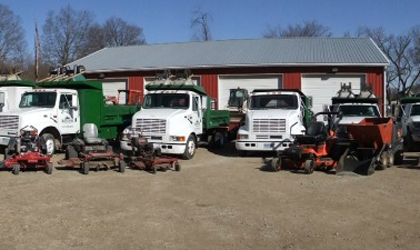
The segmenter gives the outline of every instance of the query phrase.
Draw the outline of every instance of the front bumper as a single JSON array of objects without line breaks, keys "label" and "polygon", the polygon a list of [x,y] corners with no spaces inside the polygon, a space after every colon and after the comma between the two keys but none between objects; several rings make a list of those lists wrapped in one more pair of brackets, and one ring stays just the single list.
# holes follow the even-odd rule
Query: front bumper
[{"label": "front bumper", "polygon": [[[162,154],[174,154],[179,155],[184,153],[186,148],[186,143],[167,143],[150,141],[148,142],[152,142],[155,149],[159,148],[160,149]],[[120,149],[124,151],[132,151],[131,141],[127,140],[120,140]]]},{"label": "front bumper", "polygon": [[289,146],[293,144],[294,143],[290,140],[276,141],[259,141],[241,140],[237,140],[235,143],[236,149],[242,151],[282,151],[289,147]]}]

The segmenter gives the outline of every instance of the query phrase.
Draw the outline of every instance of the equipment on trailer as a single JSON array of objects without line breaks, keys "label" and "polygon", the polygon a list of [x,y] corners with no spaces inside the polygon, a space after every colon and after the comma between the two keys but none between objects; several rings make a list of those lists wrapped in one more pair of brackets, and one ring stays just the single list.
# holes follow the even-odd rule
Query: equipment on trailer
[{"label": "equipment on trailer", "polygon": [[7,147],[5,150],[5,160],[1,164],[1,166],[7,169],[11,169],[14,175],[18,175],[20,170],[27,169],[44,169],[47,174],[51,174],[53,169],[53,165],[51,161],[51,156],[44,153],[46,150],[45,142],[42,137],[38,137],[38,131],[35,127],[31,126],[26,126],[20,130],[20,136],[16,138],[11,138]]},{"label": "equipment on trailer", "polygon": [[[336,136],[332,133],[333,122],[334,118],[340,114],[336,112],[319,112],[313,116],[311,121],[306,131],[305,135],[296,135],[294,144],[284,150],[282,154],[278,157],[273,158],[270,163],[272,170],[277,172],[283,169],[289,168],[303,170],[308,174],[310,174],[316,169],[330,170],[336,167],[339,158],[336,145],[337,140]],[[328,125],[321,121],[317,121],[316,117],[320,115],[328,116]]]},{"label": "equipment on trailer", "polygon": [[[108,171],[111,167],[118,167],[119,158],[119,154],[114,153],[111,146],[109,145],[108,141],[100,138],[98,138],[98,129],[95,124],[91,123],[83,124],[83,140],[79,139],[75,139],[71,144],[67,146],[66,151],[66,158],[57,162],[61,165],[64,165],[68,167],[80,166],[80,169],[83,174],[88,174],[92,165],[95,165],[95,170],[98,171],[102,166]],[[110,165],[109,162],[113,162]]]},{"label": "equipment on trailer", "polygon": [[135,136],[130,139],[133,150],[131,156],[125,158],[127,162],[121,160],[119,163],[119,168],[120,172],[124,172],[127,165],[132,168],[138,168],[144,170],[150,171],[154,174],[156,174],[157,170],[164,170],[162,171],[171,170],[180,171],[181,167],[179,162],[177,158],[171,157],[162,156],[159,148],[157,149],[154,148],[153,143],[149,142],[146,138],[139,136]]},{"label": "equipment on trailer", "polygon": [[338,174],[345,172],[352,172],[364,175],[372,175],[376,169],[383,170],[391,166],[390,162],[393,162],[393,155],[391,147],[393,138],[392,137],[394,126],[392,118],[366,118],[357,124],[350,124],[347,127],[352,139],[349,147],[340,158],[335,172]]}]

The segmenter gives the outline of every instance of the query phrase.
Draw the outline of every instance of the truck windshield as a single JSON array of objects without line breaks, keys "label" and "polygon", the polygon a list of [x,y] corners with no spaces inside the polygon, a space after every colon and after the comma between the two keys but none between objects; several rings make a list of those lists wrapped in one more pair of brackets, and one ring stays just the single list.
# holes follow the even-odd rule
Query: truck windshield
[{"label": "truck windshield", "polygon": [[298,100],[297,96],[293,95],[290,95],[281,94],[277,95],[257,95],[253,96],[250,98],[250,102],[249,109],[253,110],[258,109],[297,109],[298,107]]},{"label": "truck windshield", "polygon": [[142,108],[148,109],[159,108],[183,109],[188,109],[189,105],[189,95],[187,94],[172,94],[167,93],[169,94],[147,94],[144,98],[143,104]]},{"label": "truck windshield", "polygon": [[380,117],[380,115],[378,109],[374,106],[367,106],[359,105],[357,106],[340,106],[339,110],[342,114],[342,116],[347,117]]},{"label": "truck windshield", "polygon": [[414,116],[420,115],[420,105],[413,105],[411,112],[412,113],[409,115]]},{"label": "truck windshield", "polygon": [[38,107],[53,108],[55,105],[57,94],[56,92],[28,92],[24,94],[23,93],[19,107],[22,108],[34,107]]}]

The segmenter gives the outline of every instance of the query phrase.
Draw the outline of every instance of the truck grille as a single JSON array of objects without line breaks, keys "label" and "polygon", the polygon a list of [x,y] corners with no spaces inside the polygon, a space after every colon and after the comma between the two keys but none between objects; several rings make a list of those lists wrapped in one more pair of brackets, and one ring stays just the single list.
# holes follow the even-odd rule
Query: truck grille
[{"label": "truck grille", "polygon": [[3,115],[1,116],[0,117],[0,129],[7,129],[14,130],[18,130],[19,120],[19,116],[11,115]]},{"label": "truck grille", "polygon": [[142,131],[140,132],[165,134],[166,130],[166,120],[164,119],[137,119],[136,121],[135,128],[140,130]]},{"label": "truck grille", "polygon": [[284,119],[254,119],[253,122],[252,127],[252,131],[255,133],[279,133],[286,132],[286,120]]}]

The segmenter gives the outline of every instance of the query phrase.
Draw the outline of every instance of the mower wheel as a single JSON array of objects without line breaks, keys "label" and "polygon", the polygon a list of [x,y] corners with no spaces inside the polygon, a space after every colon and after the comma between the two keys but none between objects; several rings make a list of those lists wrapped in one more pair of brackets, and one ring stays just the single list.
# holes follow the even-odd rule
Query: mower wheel
[{"label": "mower wheel", "polygon": [[305,161],[304,170],[306,174],[312,174],[314,170],[315,166],[315,161],[313,159],[309,159]]},{"label": "mower wheel", "polygon": [[86,175],[88,174],[90,169],[90,165],[88,161],[84,161],[80,164],[82,173]]},{"label": "mower wheel", "polygon": [[386,170],[384,169],[388,168],[389,164],[389,153],[386,151],[382,153],[380,157],[380,161],[378,165],[377,164],[377,169],[382,170]]},{"label": "mower wheel", "polygon": [[53,164],[52,162],[48,162],[46,163],[45,172],[49,175],[51,175],[53,170]]},{"label": "mower wheel", "polygon": [[12,164],[12,172],[14,175],[18,175],[20,170],[20,164],[16,163],[14,164]]},{"label": "mower wheel", "polygon": [[270,161],[270,165],[273,172],[277,172],[281,170],[282,168],[282,159],[280,158],[275,157]]},{"label": "mower wheel", "polygon": [[127,166],[126,162],[122,160],[120,160],[118,164],[119,170],[119,172],[124,173]]},{"label": "mower wheel", "polygon": [[398,147],[393,156],[394,161],[392,165],[401,165],[403,162],[403,149],[402,147]]},{"label": "mower wheel", "polygon": [[154,164],[152,167],[152,173],[155,174],[157,173],[157,168]]},{"label": "mower wheel", "polygon": [[179,162],[176,162],[174,163],[175,167],[174,165],[175,171],[180,171],[181,170],[181,166]]}]

